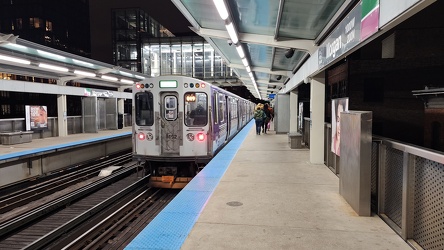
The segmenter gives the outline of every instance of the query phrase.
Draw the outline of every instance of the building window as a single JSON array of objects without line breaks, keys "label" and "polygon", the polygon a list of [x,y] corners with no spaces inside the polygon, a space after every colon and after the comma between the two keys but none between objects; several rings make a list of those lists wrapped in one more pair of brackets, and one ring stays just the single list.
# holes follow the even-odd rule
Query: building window
[{"label": "building window", "polygon": [[46,31],[52,31],[52,22],[50,21],[46,21]]},{"label": "building window", "polygon": [[10,115],[11,113],[10,105],[1,105],[1,113],[3,116]]},{"label": "building window", "polygon": [[30,27],[35,27],[33,28],[38,29],[42,27],[42,20],[39,18],[31,18],[29,19]]},{"label": "building window", "polygon": [[16,21],[16,28],[20,30],[23,29],[23,23],[22,18],[17,18]]}]

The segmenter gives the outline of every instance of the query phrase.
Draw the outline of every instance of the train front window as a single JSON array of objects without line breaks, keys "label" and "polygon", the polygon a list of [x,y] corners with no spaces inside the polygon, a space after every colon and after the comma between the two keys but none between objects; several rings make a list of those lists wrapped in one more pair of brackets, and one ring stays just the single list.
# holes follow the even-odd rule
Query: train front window
[{"label": "train front window", "polygon": [[154,123],[153,97],[153,94],[150,92],[139,92],[141,93],[136,93],[135,98],[135,120],[137,125],[142,126],[152,126]]},{"label": "train front window", "polygon": [[205,126],[208,122],[208,112],[207,108],[208,100],[206,93],[193,92],[185,93],[184,99],[185,101],[185,126]]},{"label": "train front window", "polygon": [[164,105],[165,115],[165,119],[171,121],[176,119],[177,117],[177,100],[176,96],[167,95],[169,96],[165,96],[164,101],[165,107]]}]

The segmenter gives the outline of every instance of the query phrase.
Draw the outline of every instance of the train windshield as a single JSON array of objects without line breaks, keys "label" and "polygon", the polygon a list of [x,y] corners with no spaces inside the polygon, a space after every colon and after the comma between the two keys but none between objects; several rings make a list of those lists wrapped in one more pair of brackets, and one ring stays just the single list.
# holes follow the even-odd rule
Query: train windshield
[{"label": "train windshield", "polygon": [[153,94],[150,92],[139,92],[141,93],[136,93],[135,98],[135,120],[137,125],[142,126],[152,126],[154,123],[153,97]]},{"label": "train windshield", "polygon": [[208,112],[207,108],[208,106],[208,98],[205,93],[193,92],[187,92],[184,97],[185,103],[184,108],[185,106],[185,125],[190,126],[205,126],[208,122]]}]

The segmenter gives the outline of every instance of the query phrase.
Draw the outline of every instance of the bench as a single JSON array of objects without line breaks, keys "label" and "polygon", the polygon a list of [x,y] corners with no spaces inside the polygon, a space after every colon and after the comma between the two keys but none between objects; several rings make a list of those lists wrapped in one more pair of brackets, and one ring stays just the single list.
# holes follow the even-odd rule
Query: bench
[{"label": "bench", "polygon": [[15,131],[13,132],[0,132],[0,138],[1,144],[6,145],[10,145],[24,143],[30,142],[32,141],[32,137],[33,131]]},{"label": "bench", "polygon": [[302,148],[302,134],[298,133],[288,133],[289,141],[291,150],[292,149],[297,149]]}]

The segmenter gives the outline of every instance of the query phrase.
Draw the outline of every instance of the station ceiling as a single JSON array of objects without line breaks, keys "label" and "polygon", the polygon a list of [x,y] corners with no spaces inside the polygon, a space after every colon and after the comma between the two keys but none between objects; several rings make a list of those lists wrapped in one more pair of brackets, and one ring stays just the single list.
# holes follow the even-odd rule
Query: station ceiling
[{"label": "station ceiling", "polygon": [[[234,69],[240,79],[256,98],[268,100],[269,94],[278,92],[299,68],[317,49],[319,45],[332,29],[338,20],[358,1],[352,0],[222,0],[228,12],[228,17],[224,21],[214,3],[218,1],[200,0],[172,0],[179,10],[189,21],[192,25],[191,29],[197,34],[205,38],[221,56],[223,56],[229,66]],[[232,23],[239,41],[236,45],[226,28]],[[249,70],[245,65],[237,49],[239,46],[243,49]],[[247,71],[251,70],[252,75]]]}]

